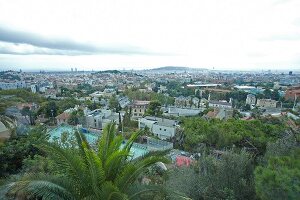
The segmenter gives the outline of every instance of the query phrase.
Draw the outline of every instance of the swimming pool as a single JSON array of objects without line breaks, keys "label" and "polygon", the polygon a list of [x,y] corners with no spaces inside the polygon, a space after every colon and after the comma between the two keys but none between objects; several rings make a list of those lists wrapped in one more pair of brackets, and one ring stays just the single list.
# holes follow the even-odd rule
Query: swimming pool
[{"label": "swimming pool", "polygon": [[[66,125],[62,125],[53,129],[48,132],[50,135],[50,140],[58,139],[61,137],[62,133],[67,132],[70,134],[74,134],[76,130],[76,129],[71,126]],[[138,147],[140,146],[136,143],[133,143],[132,148],[131,146],[130,153],[131,153],[133,157],[132,158],[134,159],[144,155],[149,152],[145,147]],[[96,133],[92,133],[90,132],[88,133],[83,133],[86,137],[87,141],[91,144],[95,144],[100,135]],[[125,145],[121,145],[122,148]]]}]

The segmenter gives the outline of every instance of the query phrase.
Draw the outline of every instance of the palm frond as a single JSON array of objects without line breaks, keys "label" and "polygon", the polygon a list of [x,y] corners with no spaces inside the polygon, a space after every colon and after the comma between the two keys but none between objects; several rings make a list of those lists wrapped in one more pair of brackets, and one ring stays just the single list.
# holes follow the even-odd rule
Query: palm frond
[{"label": "palm frond", "polygon": [[87,167],[90,175],[90,179],[94,193],[95,195],[100,196],[101,193],[100,188],[101,190],[101,185],[105,180],[105,172],[103,168],[102,162],[95,152],[89,149],[85,148],[84,150],[87,158],[88,165]]},{"label": "palm frond", "polygon": [[134,142],[143,132],[141,129],[140,131],[136,132],[135,133],[131,135],[130,139],[126,142],[124,149],[129,150],[130,150]]},{"label": "palm frond", "polygon": [[[139,157],[135,158],[132,162],[134,163],[139,162],[145,159],[146,158],[153,156],[153,157],[157,156],[161,157],[167,155],[170,151],[170,149],[166,150],[160,151],[150,151],[147,153]],[[171,161],[167,159],[166,158],[165,163],[169,163]]]},{"label": "palm frond", "polygon": [[148,167],[158,162],[164,162],[169,161],[164,157],[152,156],[144,159],[139,162],[132,163],[128,163],[126,167],[125,166],[121,173],[120,174],[116,179],[116,184],[120,189],[122,191],[126,191],[127,187],[135,181],[139,175],[145,171],[147,167]]},{"label": "palm frond", "polygon": [[124,140],[122,136],[120,135],[116,136],[115,137],[112,141],[108,147],[107,154],[108,155],[109,155],[116,151],[119,151],[121,147],[121,145]]},{"label": "palm frond", "polygon": [[49,158],[55,162],[57,168],[62,172],[64,172],[68,174],[70,179],[74,182],[72,183],[79,186],[77,187],[82,187],[84,188],[80,188],[83,190],[88,187],[90,183],[89,180],[90,176],[87,172],[87,167],[86,165],[81,158],[72,151],[67,149],[63,149],[56,145],[52,144],[48,144],[46,145],[40,145],[41,149],[42,149],[48,153]]},{"label": "palm frond", "polygon": [[102,187],[102,198],[108,200],[126,200],[128,199],[127,195],[126,195],[120,191],[118,187],[115,186],[112,182],[108,181],[104,183]]},{"label": "palm frond", "polygon": [[122,167],[123,169],[123,165],[125,165],[126,160],[127,156],[128,158],[129,152],[125,150],[119,150],[114,152],[107,158],[107,159],[104,167],[106,172],[106,179],[109,180],[114,180],[116,176],[120,170]]},{"label": "palm frond", "polygon": [[25,176],[20,180],[14,183],[10,184],[9,189],[9,193],[13,194],[17,194],[21,193],[29,197],[31,196],[34,197],[40,197],[44,199],[76,199],[76,189],[74,186],[74,184],[64,177],[58,177],[49,175],[41,174],[28,174]]},{"label": "palm frond", "polygon": [[116,131],[115,124],[116,123],[109,123],[104,129],[100,140],[98,146],[98,154],[100,157],[103,163],[105,162],[106,158],[108,153],[109,147],[115,136]]}]

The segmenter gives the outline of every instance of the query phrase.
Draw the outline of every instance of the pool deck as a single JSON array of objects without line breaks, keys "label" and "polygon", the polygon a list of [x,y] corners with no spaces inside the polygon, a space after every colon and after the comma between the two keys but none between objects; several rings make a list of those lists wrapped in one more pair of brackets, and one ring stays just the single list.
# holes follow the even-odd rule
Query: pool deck
[{"label": "pool deck", "polygon": [[[77,130],[77,128],[69,125],[62,125],[58,126],[53,128],[54,129],[48,130],[48,132],[50,135],[50,139],[59,138],[60,138],[62,133],[64,132],[68,132],[72,134]],[[133,143],[132,147],[130,150],[131,155],[132,153],[132,158],[134,159],[144,155],[148,153],[149,151],[149,150],[146,145],[143,144]],[[83,133],[86,137],[87,141],[91,144],[96,143],[96,142],[101,135],[101,134],[98,133],[88,132],[87,133]],[[79,130],[81,132],[83,131],[81,131]]]}]

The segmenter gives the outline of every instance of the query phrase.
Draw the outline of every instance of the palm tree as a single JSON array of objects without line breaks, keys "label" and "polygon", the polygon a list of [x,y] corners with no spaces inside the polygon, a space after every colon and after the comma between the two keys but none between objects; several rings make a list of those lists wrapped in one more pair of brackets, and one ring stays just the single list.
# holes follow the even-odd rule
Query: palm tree
[{"label": "palm tree", "polygon": [[165,152],[161,152],[149,153],[137,159],[133,159],[130,151],[134,140],[138,137],[140,133],[135,133],[124,145],[122,135],[116,135],[115,123],[110,123],[105,128],[95,151],[90,147],[84,135],[77,132],[76,136],[78,148],[74,149],[60,147],[52,143],[45,144],[40,147],[47,152],[49,158],[54,162],[56,170],[48,174],[43,173],[26,175],[18,181],[9,185],[10,194],[15,195],[22,194],[30,198],[53,199],[103,199],[107,200],[112,199],[138,199],[140,195],[147,193],[153,193],[157,192],[157,187],[151,186],[144,186],[136,192],[134,185],[141,186],[137,181],[138,177],[144,172],[146,168],[158,162],[168,162],[164,156]]}]

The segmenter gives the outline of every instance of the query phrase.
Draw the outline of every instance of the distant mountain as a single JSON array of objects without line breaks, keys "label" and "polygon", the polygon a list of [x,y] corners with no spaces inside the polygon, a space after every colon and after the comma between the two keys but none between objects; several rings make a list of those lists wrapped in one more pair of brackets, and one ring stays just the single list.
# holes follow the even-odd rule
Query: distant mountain
[{"label": "distant mountain", "polygon": [[162,67],[150,69],[152,71],[189,71],[202,70],[206,70],[202,68],[191,68],[187,67],[173,66],[164,66],[166,67]]}]

